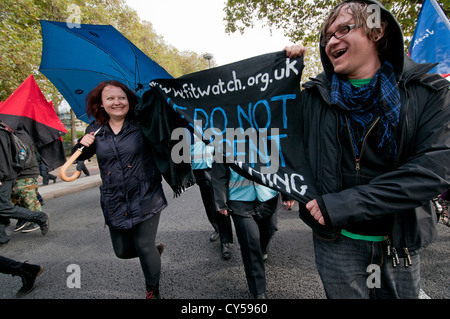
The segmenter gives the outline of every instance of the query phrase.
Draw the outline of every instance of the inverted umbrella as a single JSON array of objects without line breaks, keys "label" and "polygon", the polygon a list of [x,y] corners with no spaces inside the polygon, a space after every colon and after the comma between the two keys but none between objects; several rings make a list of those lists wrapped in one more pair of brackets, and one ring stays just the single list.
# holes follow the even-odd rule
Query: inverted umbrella
[{"label": "inverted umbrella", "polygon": [[7,100],[0,104],[0,119],[13,129],[18,131],[23,130],[27,132],[31,137],[41,156],[41,160],[48,166],[50,171],[62,165],[66,159],[63,145],[61,137],[68,132],[54,110],[52,103],[47,101],[31,74],[16,90]]},{"label": "inverted umbrella", "polygon": [[81,24],[77,27],[70,28],[67,23],[41,20],[43,42],[43,51],[39,70],[50,80],[67,101],[78,118],[87,123],[91,121],[88,117],[85,110],[85,99],[87,94],[103,80],[116,80],[125,84],[139,96],[149,88],[149,82],[154,79],[165,78],[172,78],[169,73],[146,55],[111,25],[99,25]]}]

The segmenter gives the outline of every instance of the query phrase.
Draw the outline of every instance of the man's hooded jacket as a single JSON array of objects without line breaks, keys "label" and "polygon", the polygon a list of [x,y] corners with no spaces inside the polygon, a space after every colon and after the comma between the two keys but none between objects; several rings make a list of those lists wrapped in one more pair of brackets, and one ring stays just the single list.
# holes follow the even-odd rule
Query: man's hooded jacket
[{"label": "man's hooded jacket", "polygon": [[366,145],[360,156],[357,170],[355,155],[351,151],[349,136],[340,132],[340,117],[343,111],[331,104],[331,86],[333,67],[325,52],[325,48],[321,47],[321,56],[324,72],[304,84],[301,103],[303,136],[307,154],[319,191],[318,202],[326,222],[326,226],[322,226],[312,218],[305,208],[301,206],[300,217],[312,227],[315,234],[328,239],[337,238],[342,228],[355,233],[362,232],[370,235],[378,228],[388,232],[376,235],[388,235],[399,253],[407,248],[412,255],[435,239],[437,218],[430,200],[439,194],[450,188],[450,98],[448,82],[438,75],[426,74],[435,66],[430,64],[416,64],[405,54],[402,31],[397,21],[378,1],[364,1],[370,4],[380,5],[382,17],[386,17],[388,21],[387,33],[390,38],[390,54],[382,57],[392,64],[397,81],[401,104],[399,123],[396,132],[396,138],[398,150],[395,158],[387,160],[376,146],[373,130],[366,135]]}]

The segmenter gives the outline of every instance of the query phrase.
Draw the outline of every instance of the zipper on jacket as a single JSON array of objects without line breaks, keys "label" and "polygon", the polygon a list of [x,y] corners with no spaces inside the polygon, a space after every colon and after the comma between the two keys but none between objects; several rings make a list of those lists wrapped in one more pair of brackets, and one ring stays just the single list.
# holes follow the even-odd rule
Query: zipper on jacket
[{"label": "zipper on jacket", "polygon": [[[342,167],[343,149],[342,143],[340,138],[338,137],[337,140],[339,145],[340,155],[339,153],[338,171],[337,173],[339,177],[340,188],[342,189],[343,179]],[[340,136],[339,135],[339,121],[337,121],[336,124],[336,136]],[[334,108],[333,110],[335,113],[337,119],[339,119],[339,115],[337,111]]]},{"label": "zipper on jacket", "polygon": [[345,116],[345,120],[347,125],[347,129],[349,134],[350,142],[352,146],[353,153],[355,160],[355,169],[357,176],[356,175],[358,183],[359,181],[359,175],[361,167],[361,160],[365,144],[366,144],[366,139],[380,119],[380,117],[377,117],[366,134],[365,135],[362,143],[359,157],[356,156],[356,153],[354,149],[351,133],[349,124],[347,116]]},{"label": "zipper on jacket", "polygon": [[126,210],[124,214],[125,217],[128,217],[130,210],[131,212],[129,205],[129,197],[127,184],[125,181],[125,174],[123,168],[124,166],[121,158],[118,151],[116,141],[117,143],[117,135],[112,132],[111,128],[110,127],[110,131],[112,134],[112,140],[109,142],[113,142],[111,146],[116,156],[120,166],[121,167],[122,183],[123,186],[126,206]]},{"label": "zipper on jacket", "polygon": [[407,112],[409,108],[409,92],[406,88],[406,81],[403,82],[398,82],[397,81],[400,94],[401,94],[400,88],[400,84],[402,83],[403,85],[404,97],[404,105],[402,102],[402,111],[404,114],[404,121],[399,123],[401,123],[401,130],[400,134],[401,134],[399,141],[399,146],[395,160],[395,167],[398,167],[401,154],[403,151],[404,147],[407,143],[408,129],[409,122],[408,121],[408,116]]},{"label": "zipper on jacket", "polygon": [[[410,99],[409,96],[409,92],[406,87],[407,79],[401,84],[403,84],[404,98],[404,107],[401,108],[404,113],[404,120],[402,124],[401,138],[399,140],[399,147],[395,161],[395,168],[398,167],[401,154],[405,144],[407,147],[408,125],[409,125],[408,118],[408,113]],[[406,225],[404,224],[403,228],[404,230],[404,235],[405,247],[403,247],[404,253],[404,264],[405,268],[412,266],[412,262],[410,253],[408,247],[408,239],[406,235],[407,233]],[[400,90],[400,80],[398,83],[399,92]],[[408,148],[405,149],[408,150]]]}]

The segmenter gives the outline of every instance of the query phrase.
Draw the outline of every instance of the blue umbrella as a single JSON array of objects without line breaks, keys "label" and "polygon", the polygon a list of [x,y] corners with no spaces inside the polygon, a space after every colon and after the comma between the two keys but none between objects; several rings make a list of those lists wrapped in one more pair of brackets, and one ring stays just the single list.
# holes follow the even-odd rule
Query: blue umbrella
[{"label": "blue umbrella", "polygon": [[91,122],[85,111],[85,99],[87,94],[103,80],[116,80],[125,84],[140,97],[149,86],[149,82],[154,79],[173,78],[170,74],[146,55],[111,25],[99,25],[81,24],[77,27],[70,28],[67,23],[41,20],[41,24],[43,40],[43,51],[39,70],[53,83],[69,104],[77,117],[85,122]]}]

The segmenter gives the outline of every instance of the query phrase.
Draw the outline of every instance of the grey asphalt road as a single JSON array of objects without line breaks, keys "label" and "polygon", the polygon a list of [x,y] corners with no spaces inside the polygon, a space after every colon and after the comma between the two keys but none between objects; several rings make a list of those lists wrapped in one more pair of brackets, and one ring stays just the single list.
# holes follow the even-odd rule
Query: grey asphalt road
[{"label": "grey asphalt road", "polygon": [[[45,270],[38,279],[36,288],[22,299],[143,299],[145,295],[144,280],[138,259],[122,260],[115,257],[111,245],[108,229],[104,227],[104,221],[99,203],[99,189],[95,187],[47,200],[44,210],[51,215],[51,228],[47,236],[42,236],[39,231],[25,234],[13,232],[14,222],[8,229],[12,239],[7,246],[0,248],[1,255],[18,260],[44,265]],[[239,247],[236,238],[232,250],[232,259],[225,261],[221,259],[219,243],[208,241],[212,231],[205,214],[197,186],[191,187],[181,197],[173,198],[171,190],[164,184],[169,205],[162,213],[157,240],[165,243],[166,247],[162,257],[161,291],[164,299],[204,300],[219,299],[245,299],[249,298]],[[282,209],[278,214],[278,231],[273,240],[266,266],[269,299],[324,299],[325,295],[314,262],[311,230],[299,219],[296,210],[288,211]],[[438,228],[440,236],[436,243],[427,248],[422,255],[422,286],[425,298],[440,299],[450,297],[450,283],[448,279],[448,271],[450,263],[450,228],[439,224]],[[0,299],[12,299],[21,285],[20,278],[0,274]]]}]

